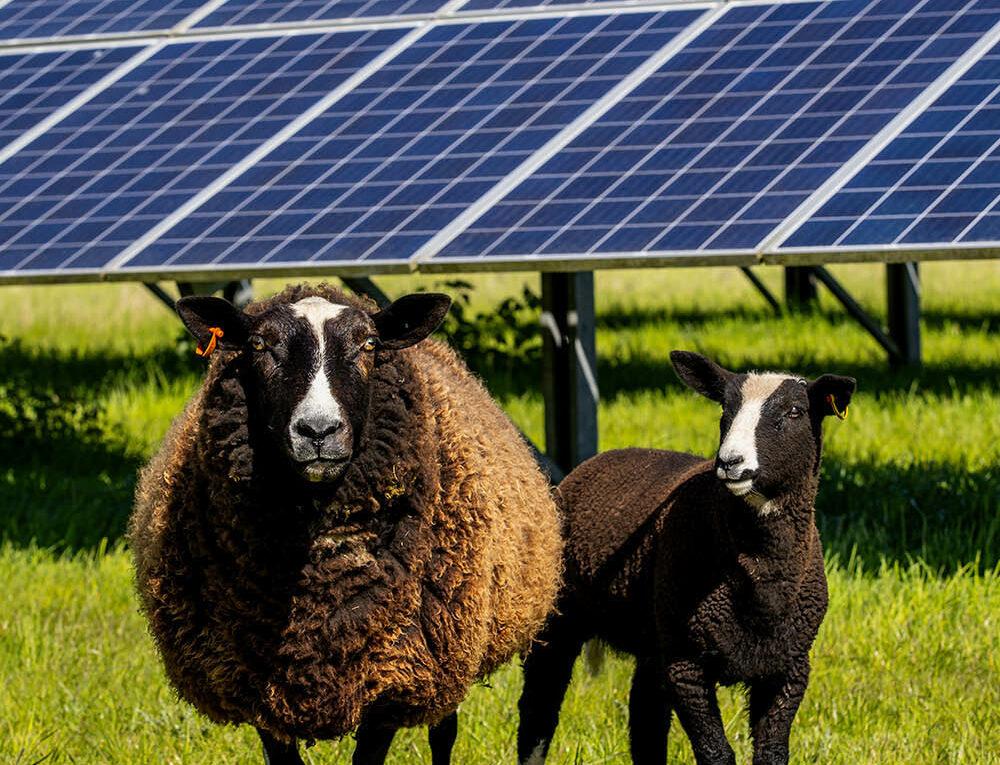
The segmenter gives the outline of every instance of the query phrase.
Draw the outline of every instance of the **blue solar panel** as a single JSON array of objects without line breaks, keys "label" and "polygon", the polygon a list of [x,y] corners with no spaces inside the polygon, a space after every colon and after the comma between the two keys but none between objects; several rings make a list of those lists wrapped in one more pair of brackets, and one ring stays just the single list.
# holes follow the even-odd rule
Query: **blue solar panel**
[{"label": "blue solar panel", "polygon": [[58,108],[63,106],[137,53],[140,48],[132,47],[60,51],[0,56],[0,147],[18,138]]},{"label": "blue solar panel", "polygon": [[132,267],[354,260],[403,260],[417,249],[698,16],[701,10],[441,25],[432,30],[127,264]]},{"label": "blue solar panel", "polygon": [[753,250],[788,215],[1000,19],[998,2],[833,0],[829,1],[733,7],[719,20],[452,241],[435,259],[685,251]]},{"label": "blue solar panel", "polygon": [[407,29],[394,29],[174,44],[151,57],[0,165],[0,269],[98,268],[315,103],[406,33]]},{"label": "blue solar panel", "polygon": [[441,8],[448,0],[300,0],[294,3],[287,0],[229,0],[201,20],[195,27],[213,27],[269,24],[354,18],[397,16],[433,13]]},{"label": "blue solar panel", "polygon": [[1000,242],[1000,45],[977,63],[894,139],[884,150],[862,168],[807,221],[782,244],[782,248],[828,246],[853,248],[886,245],[907,245]]},{"label": "blue solar panel", "polygon": [[458,9],[462,12],[490,10],[516,10],[525,8],[544,7],[564,5],[598,5],[613,2],[621,2],[621,0],[469,0]]},{"label": "blue solar panel", "polygon": [[14,0],[0,7],[0,40],[108,34],[169,29],[182,21],[203,5],[207,0],[73,0]]}]

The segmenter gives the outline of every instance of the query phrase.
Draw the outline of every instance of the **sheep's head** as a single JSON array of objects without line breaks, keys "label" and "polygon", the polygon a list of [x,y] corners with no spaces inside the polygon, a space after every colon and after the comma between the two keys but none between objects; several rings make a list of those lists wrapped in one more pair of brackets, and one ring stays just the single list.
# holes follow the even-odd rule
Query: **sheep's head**
[{"label": "sheep's head", "polygon": [[705,357],[692,352],[672,351],[671,359],[680,379],[697,392],[722,405],[719,448],[716,460],[716,475],[734,495],[743,497],[753,506],[764,512],[770,509],[769,501],[789,491],[794,491],[818,472],[822,446],[822,422],[825,417],[846,410],[857,383],[852,378],[826,374],[814,380],[783,373],[732,373]]},{"label": "sheep's head", "polygon": [[278,451],[286,455],[293,469],[308,482],[333,482],[339,480],[357,449],[371,403],[370,376],[376,363],[376,354],[399,350],[417,343],[436,329],[451,305],[448,296],[428,293],[404,296],[375,314],[314,295],[291,303],[279,303],[255,315],[247,314],[226,301],[215,297],[186,297],[177,302],[178,314],[203,348],[212,340],[212,328],[222,329],[218,347],[242,352],[248,360],[248,397]]}]

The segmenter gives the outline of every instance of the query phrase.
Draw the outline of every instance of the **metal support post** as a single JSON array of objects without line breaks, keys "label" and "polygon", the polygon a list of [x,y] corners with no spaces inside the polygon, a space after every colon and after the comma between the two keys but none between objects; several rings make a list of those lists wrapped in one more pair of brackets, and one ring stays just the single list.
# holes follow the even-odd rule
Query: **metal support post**
[{"label": "metal support post", "polygon": [[563,471],[568,472],[581,462],[597,453],[598,447],[597,411],[599,396],[597,385],[593,272],[576,273],[542,273],[543,393],[545,405],[546,453]]},{"label": "metal support post", "polygon": [[785,287],[786,303],[789,309],[793,311],[807,310],[816,304],[818,297],[818,292],[815,278],[812,267],[806,266],[785,267]]},{"label": "metal support post", "polygon": [[887,293],[889,334],[899,348],[899,354],[889,359],[894,367],[919,367],[921,363],[920,302],[920,282],[917,262],[887,264]]}]

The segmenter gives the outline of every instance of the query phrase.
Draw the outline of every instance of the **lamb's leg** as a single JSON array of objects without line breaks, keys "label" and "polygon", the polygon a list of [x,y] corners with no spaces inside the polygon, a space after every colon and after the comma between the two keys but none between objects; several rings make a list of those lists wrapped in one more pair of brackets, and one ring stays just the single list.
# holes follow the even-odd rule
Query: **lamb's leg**
[{"label": "lamb's leg", "polygon": [[802,700],[808,680],[809,666],[807,660],[804,667],[799,666],[791,677],[772,678],[753,681],[750,685],[749,717],[754,744],[753,765],[786,765],[789,760],[789,736],[792,723]]},{"label": "lamb's leg", "polygon": [[269,733],[261,729],[257,729],[264,748],[264,757],[266,765],[305,765],[299,755],[297,745],[294,741],[290,743],[281,743]]},{"label": "lamb's leg", "polygon": [[356,732],[356,743],[352,758],[352,765],[383,765],[397,729],[374,725],[368,725],[363,721]]},{"label": "lamb's leg", "polygon": [[671,711],[663,685],[663,676],[657,661],[639,657],[634,673],[629,700],[629,724],[630,746],[633,765],[665,765],[667,754],[667,739],[669,731]]},{"label": "lamb's leg", "polygon": [[677,660],[668,663],[665,673],[669,700],[677,713],[680,721],[691,742],[697,765],[736,765],[735,755],[725,736],[725,730],[718,707],[714,683],[707,679],[703,670],[696,662],[688,660]]},{"label": "lamb's leg", "polygon": [[556,616],[532,646],[523,663],[524,686],[519,702],[518,761],[522,765],[542,765],[558,723],[559,709],[571,678],[574,662],[589,635],[578,633],[572,620],[564,616]]},{"label": "lamb's leg", "polygon": [[429,728],[428,734],[431,752],[432,765],[450,765],[452,749],[456,739],[458,726],[457,712],[454,712],[442,720],[436,725]]}]

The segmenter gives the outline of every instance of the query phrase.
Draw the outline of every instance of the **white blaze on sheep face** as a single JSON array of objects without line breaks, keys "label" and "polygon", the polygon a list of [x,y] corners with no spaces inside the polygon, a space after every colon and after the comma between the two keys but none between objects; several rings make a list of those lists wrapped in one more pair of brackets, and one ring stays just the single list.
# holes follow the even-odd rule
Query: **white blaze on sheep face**
[{"label": "white blaze on sheep face", "polygon": [[345,417],[341,404],[333,394],[327,373],[328,361],[327,355],[326,328],[328,322],[336,319],[346,310],[346,306],[334,304],[320,297],[309,297],[292,305],[293,314],[307,321],[314,338],[310,381],[304,395],[292,411],[288,427],[293,459],[305,465],[304,476],[315,481],[328,480],[332,466],[346,461],[350,456],[350,445],[345,443],[339,432],[345,427]]},{"label": "white blaze on sheep face", "polygon": [[761,468],[758,439],[758,431],[766,402],[786,380],[795,380],[785,374],[747,374],[740,388],[740,399],[738,409],[723,437],[718,454],[716,473],[734,495],[746,497],[748,502],[763,510],[767,501],[758,494],[753,494],[754,481]]}]

